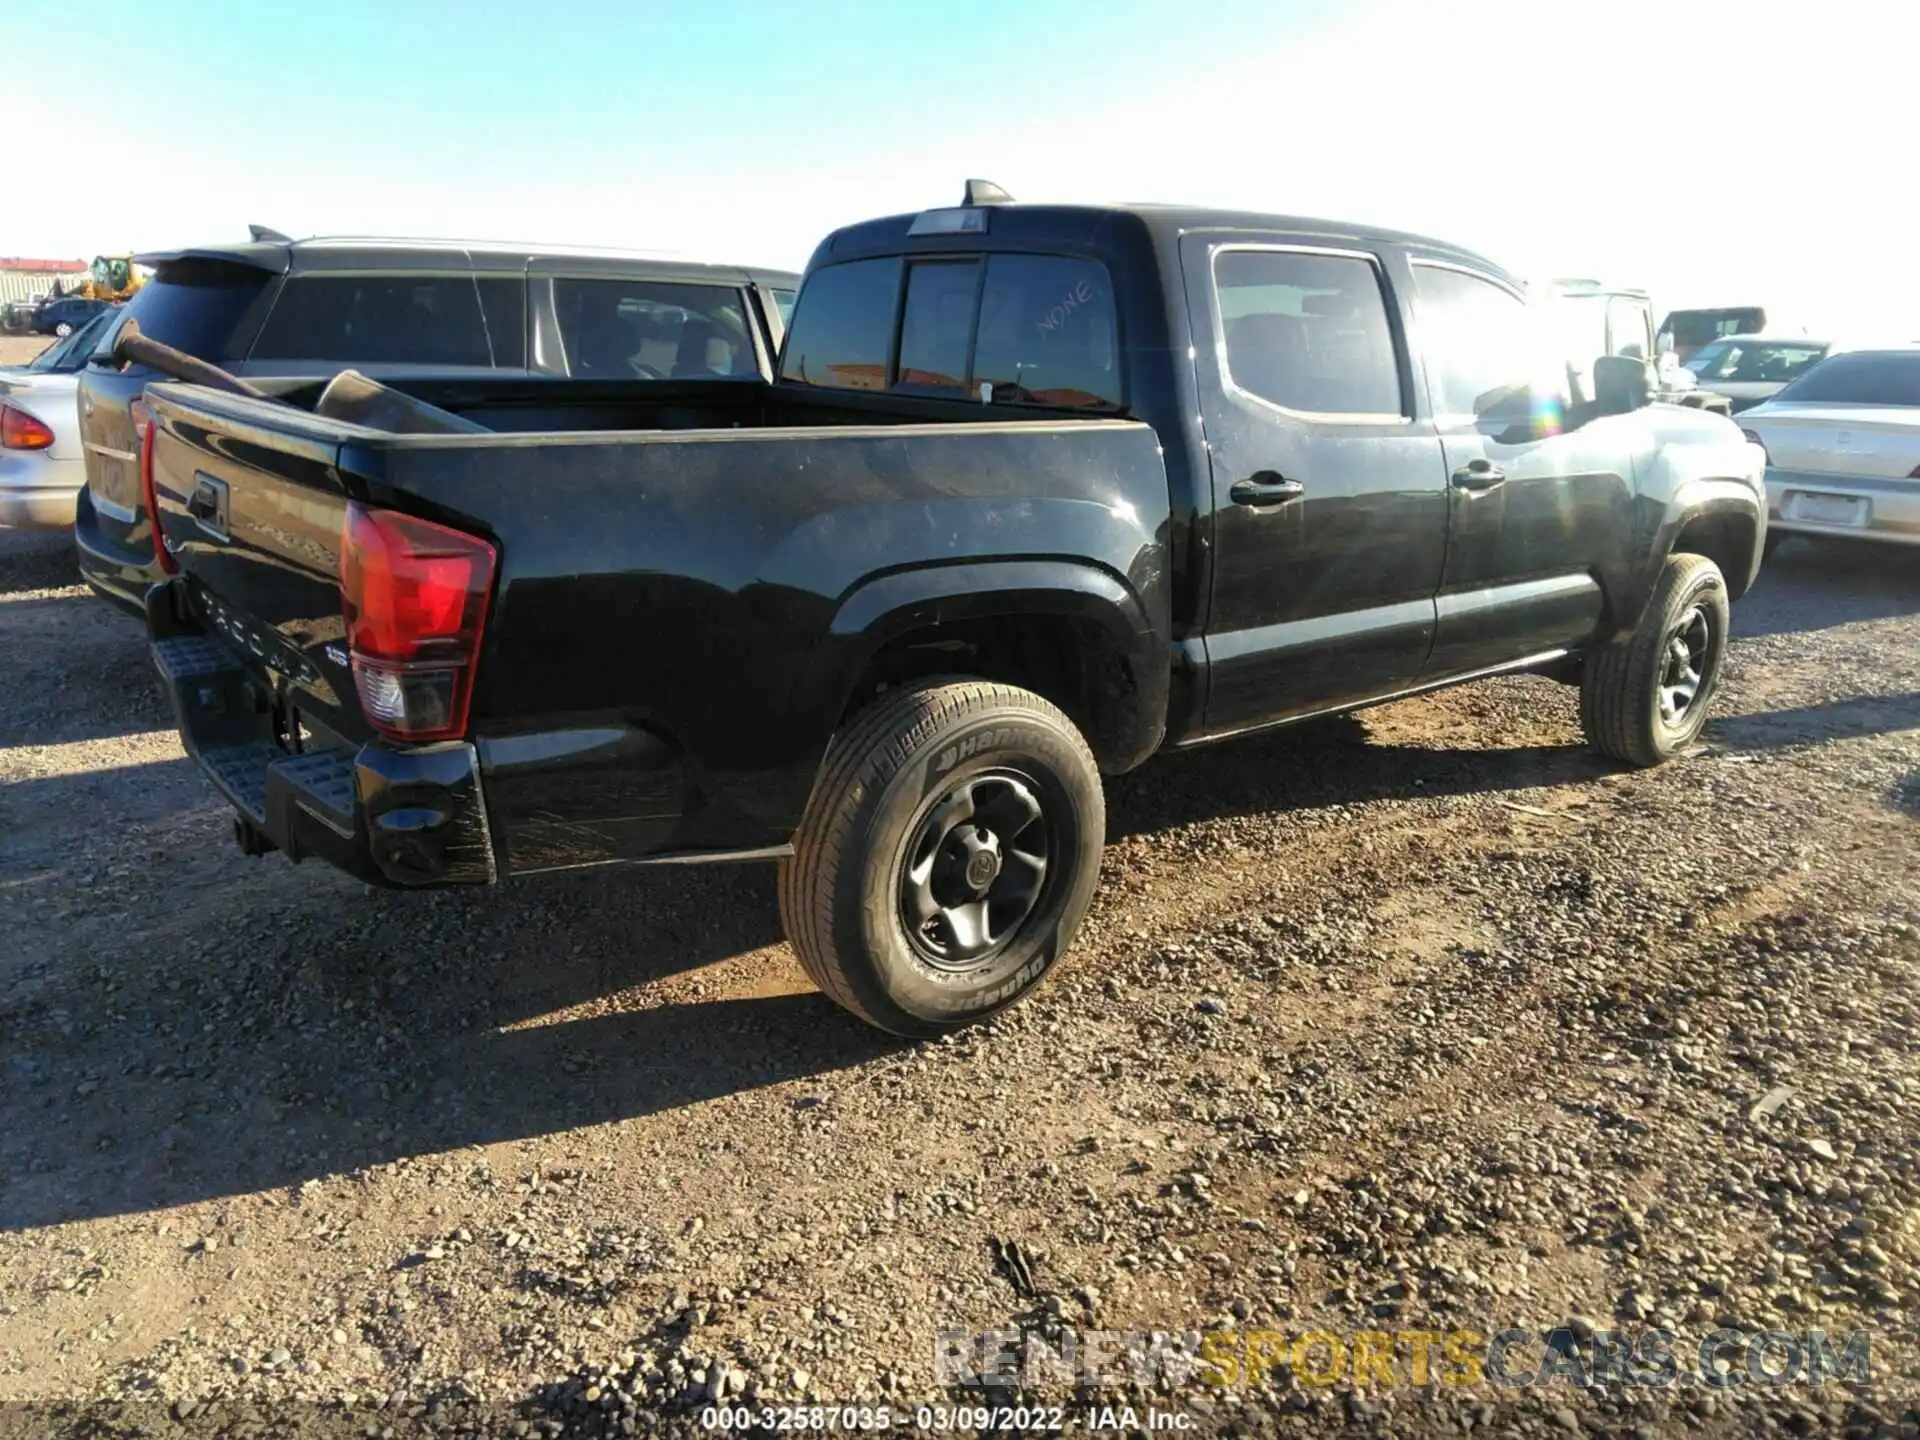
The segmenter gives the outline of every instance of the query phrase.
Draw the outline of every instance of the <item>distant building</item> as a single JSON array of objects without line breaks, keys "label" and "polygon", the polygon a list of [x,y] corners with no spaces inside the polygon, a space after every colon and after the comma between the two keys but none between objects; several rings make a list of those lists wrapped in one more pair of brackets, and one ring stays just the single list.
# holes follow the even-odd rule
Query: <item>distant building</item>
[{"label": "distant building", "polygon": [[0,304],[24,302],[36,295],[51,292],[57,282],[63,292],[71,292],[89,279],[89,266],[85,260],[39,259],[19,257],[0,257]]}]

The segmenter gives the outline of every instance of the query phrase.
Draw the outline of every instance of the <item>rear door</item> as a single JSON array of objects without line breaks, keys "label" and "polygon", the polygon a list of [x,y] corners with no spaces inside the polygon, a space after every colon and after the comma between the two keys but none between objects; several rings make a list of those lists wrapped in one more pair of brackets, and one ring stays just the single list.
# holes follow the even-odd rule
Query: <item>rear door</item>
[{"label": "rear door", "polygon": [[1619,566],[1632,531],[1633,457],[1647,430],[1639,415],[1591,418],[1566,407],[1569,370],[1591,371],[1593,357],[1563,355],[1555,331],[1503,278],[1458,263],[1414,256],[1412,267],[1423,358],[1450,486],[1448,539],[1433,651],[1424,672],[1429,680],[1465,674],[1580,643],[1598,627],[1603,606],[1599,575]]},{"label": "rear door", "polygon": [[1402,314],[1389,281],[1389,254],[1363,245],[1331,246],[1317,238],[1198,233],[1182,237],[1181,257],[1188,302],[1199,340],[1195,357],[1211,471],[1214,513],[1213,593],[1207,646],[1209,683],[1204,725],[1210,735],[1244,729],[1390,692],[1415,682],[1431,644],[1446,532],[1447,490],[1439,440],[1417,408]]},{"label": "rear door", "polygon": [[[135,319],[146,336],[222,366],[230,366],[245,352],[266,294],[278,271],[272,264],[189,256],[159,263],[152,278],[124,308],[121,321]],[[91,538],[139,559],[151,558],[151,545],[140,497],[138,446],[131,406],[157,374],[137,365],[120,372],[93,365],[84,370],[77,390],[90,502],[99,534]]]}]

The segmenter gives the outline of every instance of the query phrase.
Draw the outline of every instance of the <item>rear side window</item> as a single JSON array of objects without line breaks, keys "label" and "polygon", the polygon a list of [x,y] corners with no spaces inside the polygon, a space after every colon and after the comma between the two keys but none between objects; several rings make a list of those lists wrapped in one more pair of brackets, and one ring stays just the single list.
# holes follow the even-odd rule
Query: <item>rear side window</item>
[{"label": "rear side window", "polygon": [[781,378],[801,384],[834,388],[878,390],[888,386],[887,366],[902,263],[897,257],[852,262],[821,268],[807,277],[783,349]]},{"label": "rear side window", "polygon": [[476,285],[472,276],[386,275],[379,276],[309,275],[290,278],[272,308],[250,355],[254,360],[313,360],[362,364],[407,364],[488,367],[493,363]]},{"label": "rear side window", "polygon": [[1216,256],[1214,272],[1230,379],[1238,389],[1286,409],[1325,415],[1399,417],[1407,413],[1397,355],[1378,268],[1369,258],[1278,250],[1224,250]]},{"label": "rear side window", "polygon": [[526,281],[520,276],[479,277],[476,281],[494,365],[501,368],[524,369],[526,346]]},{"label": "rear side window", "polygon": [[554,301],[570,374],[578,378],[621,379],[678,379],[758,377],[758,362],[748,329],[743,292],[727,286],[624,280],[555,279]]},{"label": "rear side window", "polygon": [[239,359],[234,344],[241,321],[271,278],[266,272],[251,266],[208,260],[190,259],[160,263],[151,279],[124,308],[127,316],[137,321],[143,335],[207,361]]}]

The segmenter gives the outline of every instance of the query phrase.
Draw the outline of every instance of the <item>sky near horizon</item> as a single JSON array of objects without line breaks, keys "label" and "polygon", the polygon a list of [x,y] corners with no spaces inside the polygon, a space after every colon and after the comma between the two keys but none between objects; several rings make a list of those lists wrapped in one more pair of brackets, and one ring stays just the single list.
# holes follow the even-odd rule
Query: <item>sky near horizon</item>
[{"label": "sky near horizon", "polygon": [[[97,65],[8,62],[0,89],[0,135],[45,178],[44,191],[15,170],[0,208],[0,254],[67,256],[242,238],[250,221],[293,233],[461,236],[667,249],[705,258],[797,267],[834,224],[956,201],[966,176],[991,177],[1021,199],[1187,201],[1384,224],[1444,235],[1532,275],[1592,275],[1653,290],[1658,305],[1761,303],[1815,328],[1920,339],[1920,303],[1903,260],[1919,225],[1911,94],[1920,9],[1908,0],[1605,0],[1267,0],[973,0],[964,6],[728,0],[673,4],[579,0],[542,7],[485,0],[334,0],[326,6],[284,6],[261,0],[86,1],[82,29],[54,52]],[[40,0],[0,0],[0,34],[60,33],[74,23]]]}]

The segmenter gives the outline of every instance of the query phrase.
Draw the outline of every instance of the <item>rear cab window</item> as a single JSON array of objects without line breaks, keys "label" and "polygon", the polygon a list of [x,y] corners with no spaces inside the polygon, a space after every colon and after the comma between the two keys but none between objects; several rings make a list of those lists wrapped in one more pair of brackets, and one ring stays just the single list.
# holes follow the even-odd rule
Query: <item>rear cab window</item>
[{"label": "rear cab window", "polygon": [[790,383],[828,389],[885,390],[902,394],[964,398],[994,404],[1109,410],[1121,408],[1124,394],[1113,282],[1104,263],[1082,257],[1010,251],[899,256],[847,261],[822,267],[805,279],[783,353],[780,378]]}]

